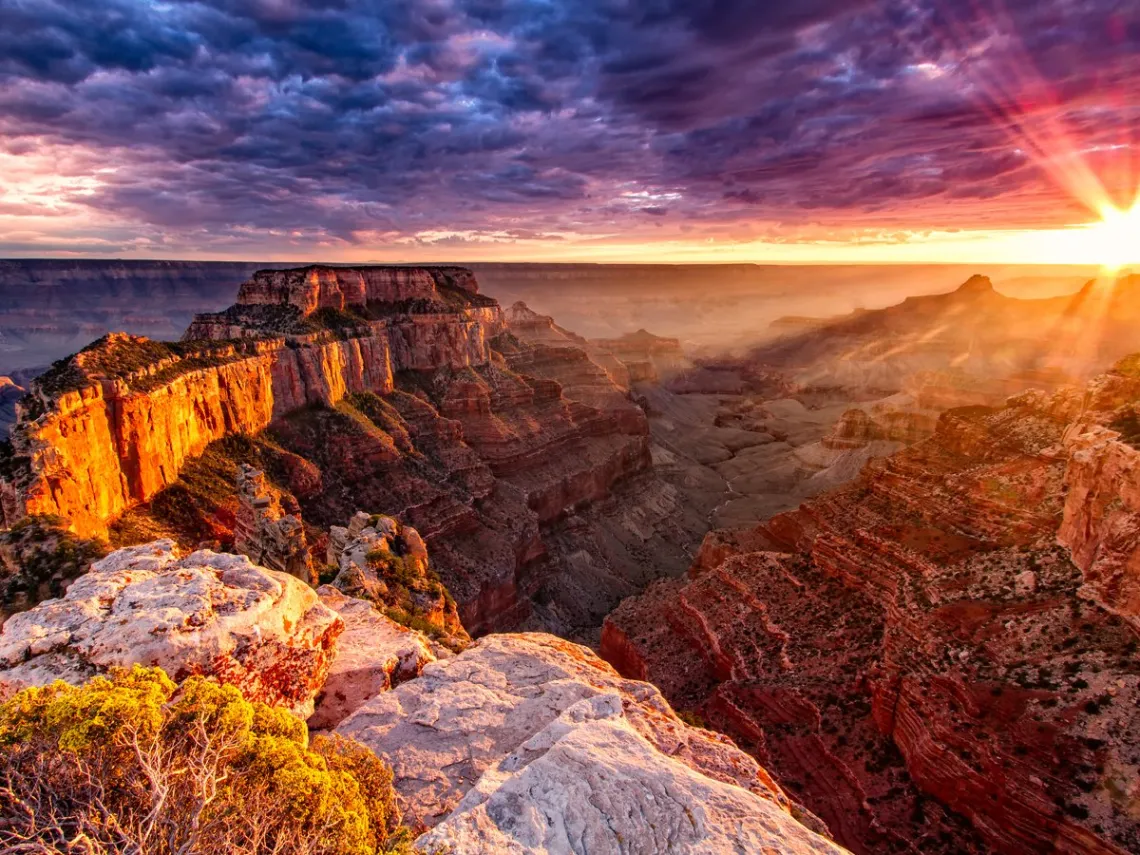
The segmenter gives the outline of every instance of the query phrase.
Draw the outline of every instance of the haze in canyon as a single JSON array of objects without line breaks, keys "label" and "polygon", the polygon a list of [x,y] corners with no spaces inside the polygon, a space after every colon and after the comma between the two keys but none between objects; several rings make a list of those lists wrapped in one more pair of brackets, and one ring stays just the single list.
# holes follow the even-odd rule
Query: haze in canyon
[{"label": "haze in canyon", "polygon": [[1140,6],[1117,0],[1010,2],[627,3],[557,0],[197,0],[193,2],[0,0],[0,649],[0,851],[45,853],[592,855],[871,853],[1123,855],[1140,851],[1140,185]]}]

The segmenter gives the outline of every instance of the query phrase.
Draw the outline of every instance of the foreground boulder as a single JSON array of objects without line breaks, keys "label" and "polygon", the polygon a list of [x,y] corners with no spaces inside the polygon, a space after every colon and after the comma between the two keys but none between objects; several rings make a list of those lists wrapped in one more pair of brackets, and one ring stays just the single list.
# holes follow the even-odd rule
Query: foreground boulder
[{"label": "foreground boulder", "polygon": [[91,570],[71,585],[64,599],[50,600],[5,622],[0,640],[0,698],[26,687],[60,680],[77,685],[114,666],[157,665],[178,681],[192,674],[211,676],[240,688],[248,699],[286,707],[305,717],[313,711],[313,699],[328,674],[336,639],[345,627],[336,612],[321,603],[313,590],[291,576],[256,566],[245,557],[200,550],[182,559],[171,541],[163,540],[119,550],[92,565]]},{"label": "foreground boulder", "polygon": [[321,602],[338,613],[347,628],[338,640],[335,653],[324,685],[316,699],[315,710],[307,723],[312,730],[333,728],[372,697],[404,681],[418,676],[425,665],[436,660],[427,640],[421,633],[402,626],[376,610],[369,602],[347,596],[332,586],[326,585],[317,590]]},{"label": "foreground boulder", "polygon": [[791,803],[764,770],[725,738],[682,722],[652,685],[625,680],[587,649],[543,634],[491,635],[455,658],[427,665],[420,678],[378,695],[341,724],[337,732],[363,742],[393,767],[396,787],[419,820],[435,828],[417,842],[422,851],[450,850],[467,854],[524,852],[595,853],[842,852],[837,846],[793,819]]}]

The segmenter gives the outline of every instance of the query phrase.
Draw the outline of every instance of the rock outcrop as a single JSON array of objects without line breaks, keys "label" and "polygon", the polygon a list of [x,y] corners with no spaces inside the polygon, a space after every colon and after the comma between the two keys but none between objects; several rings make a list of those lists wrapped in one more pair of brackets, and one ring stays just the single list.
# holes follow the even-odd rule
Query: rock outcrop
[{"label": "rock outcrop", "polygon": [[692,364],[684,352],[679,339],[656,336],[644,329],[616,338],[591,340],[592,345],[616,356],[628,370],[632,382],[656,382],[667,379],[690,368]]},{"label": "rock outcrop", "polygon": [[420,674],[424,666],[436,660],[427,639],[420,633],[400,625],[376,610],[370,602],[346,596],[334,587],[326,585],[316,591],[322,603],[337,613],[345,625],[345,631],[338,639],[327,677],[316,698],[314,711],[307,721],[311,730],[326,730],[333,728],[374,696]]},{"label": "rock outcrop", "polygon": [[852,485],[827,493],[742,535],[711,535],[686,580],[660,582],[614,611],[603,628],[601,652],[625,674],[654,681],[677,708],[692,709],[748,749],[852,851],[1124,853],[1140,846],[1132,771],[1140,762],[1137,706],[1140,684],[1134,586],[1133,450],[1128,444],[1137,394],[1136,383],[1119,370],[1082,393],[1024,394],[1000,409],[976,407],[946,412],[932,438],[868,467]]},{"label": "rock outcrop", "polygon": [[115,666],[158,665],[178,681],[192,674],[208,675],[240,687],[248,698],[287,707],[305,717],[313,711],[314,697],[326,681],[336,640],[345,627],[335,611],[322,604],[312,589],[291,576],[252,565],[246,557],[201,550],[183,558],[169,540],[119,550],[94,564],[89,572],[72,584],[62,599],[48,601],[10,618],[0,631],[0,693],[6,695],[31,685],[45,685],[59,679],[76,685]]},{"label": "rock outcrop", "polygon": [[[505,320],[496,302],[480,295],[471,273],[455,268],[311,268],[261,271],[242,286],[238,303],[226,311],[197,317],[182,344],[163,344],[122,336],[107,337],[38,379],[9,448],[0,446],[0,500],[6,525],[33,513],[60,516],[75,532],[104,535],[118,546],[170,536],[186,548],[213,542],[304,576],[305,544],[318,566],[324,562],[325,532],[360,511],[388,515],[417,530],[432,550],[435,570],[456,599],[458,615],[472,633],[524,626],[590,633],[617,602],[663,572],[681,572],[706,529],[706,508],[689,507],[684,492],[654,477],[645,414],[629,397],[627,372],[619,359],[519,306]],[[247,484],[246,497],[227,483],[242,463],[265,473],[265,483]]]},{"label": "rock outcrop", "polygon": [[[467,367],[491,360],[486,340],[502,327],[498,304],[447,281],[438,286],[431,270],[400,269],[398,275],[370,278],[358,300],[347,302],[339,285],[353,270],[315,267],[292,271],[264,271],[242,287],[245,300],[225,313],[197,317],[187,335],[188,343],[169,345],[118,334],[105,337],[37,379],[12,432],[12,474],[3,479],[4,521],[8,526],[27,513],[63,516],[82,535],[105,534],[110,521],[174,482],[187,459],[202,453],[210,442],[235,433],[257,433],[282,416],[308,405],[332,406],[350,392],[392,392],[395,371]],[[349,314],[334,305],[333,289],[342,305],[362,309],[364,314]],[[356,270],[361,283],[368,273]]]},{"label": "rock outcrop", "polygon": [[238,510],[235,518],[234,535],[234,550],[248,557],[256,564],[287,573],[311,585],[315,578],[303,525],[297,513],[286,513],[279,497],[268,488],[264,472],[244,464],[239,469],[237,478]]},{"label": "rock outcrop", "polygon": [[1106,609],[1122,617],[1140,631],[1140,450],[1122,440],[1121,434],[1101,426],[1077,424],[1068,429],[1064,444],[1069,461],[1065,477],[1067,496],[1058,540],[1070,549],[1074,562],[1082,572],[1084,583],[1082,592]]},{"label": "rock outcrop", "polygon": [[427,547],[417,530],[390,517],[357,513],[346,527],[332,527],[327,548],[327,563],[338,571],[330,587],[342,593],[368,601],[379,608],[399,615],[406,621],[413,620],[427,625],[438,639],[451,647],[462,648],[470,639],[460,620],[454,599],[430,568]]},{"label": "rock outcrop", "polygon": [[842,850],[795,821],[789,801],[754,760],[717,735],[682,723],[651,685],[624,680],[587,649],[544,635],[488,636],[456,658],[428,665],[419,679],[374,697],[336,730],[361,741],[393,766],[396,788],[432,831],[416,843],[427,853],[443,845],[464,853],[519,852],[804,852],[837,853]]}]

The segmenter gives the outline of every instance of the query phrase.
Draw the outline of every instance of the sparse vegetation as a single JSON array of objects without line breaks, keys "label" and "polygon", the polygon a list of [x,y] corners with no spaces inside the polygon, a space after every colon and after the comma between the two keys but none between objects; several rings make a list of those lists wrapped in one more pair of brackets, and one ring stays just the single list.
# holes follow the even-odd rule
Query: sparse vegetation
[{"label": "sparse vegetation", "polygon": [[0,615],[29,608],[46,598],[62,596],[67,583],[84,573],[92,562],[107,554],[107,545],[100,540],[80,538],[64,528],[62,520],[48,516],[31,516],[0,533]]},{"label": "sparse vegetation", "polygon": [[409,852],[410,833],[401,827],[390,769],[362,745],[337,737],[309,738],[305,724],[287,712],[244,699],[239,689],[192,677],[178,687],[160,669],[119,669],[77,688],[61,683],[25,690],[0,707],[0,849],[50,855],[76,852],[205,855],[212,853],[303,855],[374,855]]},{"label": "sparse vegetation", "polygon": [[237,504],[236,473],[239,464],[246,463],[264,471],[270,481],[280,486],[287,480],[283,459],[287,454],[263,434],[256,437],[236,434],[211,443],[200,456],[187,462],[175,482],[157,494],[147,503],[130,511],[114,523],[111,530],[111,544],[118,547],[162,537],[171,537],[187,548],[215,542],[225,545],[231,540]]},{"label": "sparse vegetation", "polygon": [[157,387],[187,372],[224,364],[244,357],[243,352],[233,350],[234,342],[163,342],[115,334],[98,339],[74,355],[57,361],[34,381],[33,393],[25,399],[33,417],[42,413],[42,401],[35,392],[51,398],[89,385],[91,376],[102,375],[113,378],[127,378],[170,359],[176,361],[152,374],[132,378],[132,389],[146,391]]}]

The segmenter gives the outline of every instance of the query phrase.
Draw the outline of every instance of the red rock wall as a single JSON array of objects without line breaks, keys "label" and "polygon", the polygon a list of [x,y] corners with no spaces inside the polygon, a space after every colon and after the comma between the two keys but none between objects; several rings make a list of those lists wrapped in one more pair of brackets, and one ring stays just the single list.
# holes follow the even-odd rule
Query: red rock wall
[{"label": "red rock wall", "polygon": [[621,604],[603,627],[601,653],[625,672],[657,683],[678,709],[691,709],[747,747],[854,852],[989,853],[1059,852],[1107,855],[1140,850],[1133,768],[1140,750],[1135,728],[1140,672],[1135,631],[1139,452],[1097,424],[1118,418],[1114,409],[1089,416],[1090,400],[1121,404],[1119,384],[1093,384],[1081,410],[1093,424],[1068,429],[1056,417],[1072,396],[1051,400],[1026,399],[1001,410],[968,410],[944,415],[935,437],[871,467],[854,483],[762,525],[747,538],[711,535],[687,581],[667,582]]},{"label": "red rock wall", "polygon": [[367,302],[396,302],[413,299],[429,299],[437,296],[436,282],[430,270],[424,268],[374,267],[351,268],[311,267],[291,270],[264,270],[257,273],[239,288],[238,303],[248,305],[288,304],[298,308],[307,315],[321,308],[344,309],[351,306],[362,306]]},{"label": "red rock wall", "polygon": [[69,520],[72,529],[83,536],[105,535],[108,523],[132,505],[144,501],[175,480],[185,460],[201,453],[209,443],[233,432],[257,432],[268,425],[274,413],[274,395],[271,380],[272,350],[213,367],[189,371],[151,390],[135,393],[122,381],[107,381],[61,395],[54,409],[34,422],[18,425],[13,438],[16,447],[31,458],[30,479],[21,486],[18,514],[53,514]]},{"label": "red rock wall", "polygon": [[351,392],[391,393],[394,371],[460,368],[484,363],[490,358],[483,323],[457,315],[417,315],[370,325],[372,335],[339,340],[324,334],[262,341],[245,346],[255,354],[244,358],[237,354],[225,365],[190,370],[154,388],[136,392],[127,381],[96,380],[85,389],[64,394],[47,414],[14,430],[14,443],[32,459],[29,484],[5,486],[5,520],[29,514],[54,514],[69,520],[73,530],[85,536],[106,534],[108,524],[131,506],[143,502],[175,480],[186,460],[202,453],[209,443],[232,433],[257,433],[288,412],[316,404],[332,405]]},{"label": "red rock wall", "polygon": [[1065,478],[1067,493],[1063,521],[1057,539],[1070,549],[1075,563],[1083,572],[1085,592],[1104,607],[1140,628],[1140,451],[1122,441],[1116,432],[1093,425],[1073,425],[1066,434],[1065,445],[1068,456]]}]

